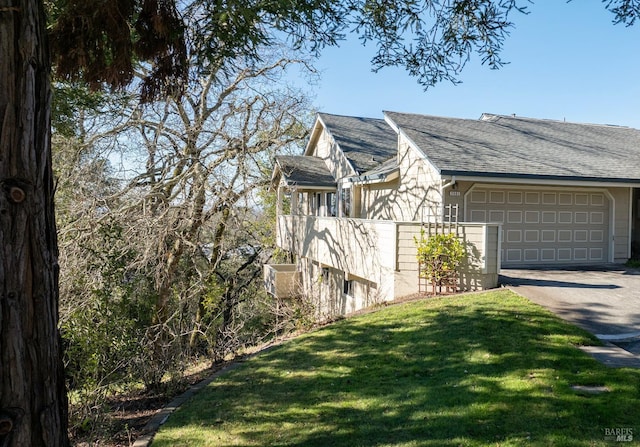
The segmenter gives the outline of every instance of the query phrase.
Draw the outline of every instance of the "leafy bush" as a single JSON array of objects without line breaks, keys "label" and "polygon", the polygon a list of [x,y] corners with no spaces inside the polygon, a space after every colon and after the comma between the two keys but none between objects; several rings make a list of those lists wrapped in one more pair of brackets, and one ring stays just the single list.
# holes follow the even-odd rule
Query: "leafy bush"
[{"label": "leafy bush", "polygon": [[115,222],[106,221],[97,225],[97,230],[93,236],[85,239],[75,254],[82,259],[77,261],[78,272],[65,272],[65,282],[62,288],[62,303],[67,308],[61,319],[60,329],[65,347],[65,368],[70,389],[99,387],[124,380],[137,379],[133,359],[139,355],[139,342],[150,322],[152,307],[148,295],[148,278],[127,268],[135,254],[130,246],[122,241],[123,227]]},{"label": "leafy bush", "polygon": [[421,276],[429,280],[434,287],[443,285],[450,286],[454,281],[457,282],[457,271],[461,263],[466,256],[466,252],[462,243],[453,233],[443,234],[437,234],[426,238],[423,230],[419,239],[414,237],[417,247],[417,260],[422,264],[421,272]]},{"label": "leafy bush", "polygon": [[624,264],[628,267],[633,268],[640,268],[640,260],[638,259],[630,259]]}]

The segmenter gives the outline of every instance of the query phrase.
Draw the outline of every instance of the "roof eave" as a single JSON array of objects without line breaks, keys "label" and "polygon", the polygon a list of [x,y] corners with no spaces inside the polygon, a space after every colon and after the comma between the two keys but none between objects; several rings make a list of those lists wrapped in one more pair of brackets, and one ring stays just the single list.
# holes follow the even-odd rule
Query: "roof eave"
[{"label": "roof eave", "polygon": [[322,131],[326,126],[322,120],[319,112],[316,117],[316,120],[312,128],[309,139],[305,148],[304,154],[305,156],[310,155],[316,145],[320,135],[321,135]]},{"label": "roof eave", "polygon": [[337,189],[337,184],[303,184],[292,182],[285,182],[284,186],[291,190],[295,189],[300,190],[314,190],[331,191]]},{"label": "roof eave", "polygon": [[467,171],[453,170],[441,170],[441,176],[446,179],[455,178],[456,181],[471,181],[501,183],[541,184],[542,185],[561,184],[569,186],[575,186],[640,187],[640,179],[614,178],[584,177],[586,176],[565,176],[533,174],[499,173]]},{"label": "roof eave", "polygon": [[270,186],[273,190],[277,190],[277,185],[279,184],[282,177],[281,168],[277,160],[278,159],[276,159],[270,182]]},{"label": "roof eave", "polygon": [[364,175],[353,177],[348,178],[347,181],[351,183],[364,185],[368,184],[383,183],[387,183],[399,178],[399,168],[397,168],[392,171],[388,172],[370,175]]}]

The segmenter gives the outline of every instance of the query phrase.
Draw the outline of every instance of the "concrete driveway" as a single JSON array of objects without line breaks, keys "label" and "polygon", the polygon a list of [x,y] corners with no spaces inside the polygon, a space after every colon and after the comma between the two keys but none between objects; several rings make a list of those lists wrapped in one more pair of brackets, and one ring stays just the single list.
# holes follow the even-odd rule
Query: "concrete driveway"
[{"label": "concrete driveway", "polygon": [[549,269],[501,269],[500,283],[511,288],[516,292],[549,309],[562,318],[579,326],[596,335],[603,340],[616,341],[631,339],[640,340],[640,271],[636,269],[629,269],[621,265],[609,265],[600,267]]}]

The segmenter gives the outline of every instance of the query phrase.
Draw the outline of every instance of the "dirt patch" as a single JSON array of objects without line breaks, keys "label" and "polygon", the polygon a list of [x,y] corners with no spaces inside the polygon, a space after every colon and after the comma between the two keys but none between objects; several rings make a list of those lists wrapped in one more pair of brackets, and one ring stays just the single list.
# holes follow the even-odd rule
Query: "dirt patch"
[{"label": "dirt patch", "polygon": [[108,399],[101,414],[102,422],[99,427],[93,427],[90,433],[84,433],[80,430],[70,434],[72,447],[130,447],[140,437],[147,434],[145,430],[149,421],[175,399],[192,388],[198,388],[198,384],[204,381],[222,370],[241,363],[250,357],[280,344],[295,337],[305,331],[300,331],[282,336],[265,344],[248,348],[242,353],[227,361],[206,367],[200,366],[194,368],[184,376],[178,384],[172,384],[160,392],[145,392],[139,391],[119,394]]},{"label": "dirt patch", "polygon": [[130,447],[142,433],[149,420],[177,396],[182,393],[229,364],[225,363],[206,368],[185,375],[179,383],[174,383],[162,390],[153,392],[133,391],[116,395],[107,399],[104,404],[100,417],[101,422],[89,431],[79,427],[70,434],[72,447]]}]

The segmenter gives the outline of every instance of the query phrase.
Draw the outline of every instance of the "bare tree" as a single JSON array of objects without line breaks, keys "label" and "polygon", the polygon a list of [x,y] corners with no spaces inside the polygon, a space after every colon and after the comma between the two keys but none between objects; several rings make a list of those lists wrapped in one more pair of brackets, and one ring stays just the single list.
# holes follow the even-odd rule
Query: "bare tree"
[{"label": "bare tree", "polygon": [[233,209],[241,200],[247,200],[258,185],[265,181],[273,154],[301,140],[307,130],[299,118],[305,116],[308,104],[299,93],[284,93],[268,87],[293,60],[280,59],[264,67],[242,69],[230,74],[213,72],[199,79],[194,89],[180,101],[168,101],[141,109],[132,122],[139,131],[140,140],[147,151],[146,169],[129,184],[141,201],[127,208],[127,212],[141,213],[144,220],[156,226],[153,232],[157,237],[144,250],[157,267],[157,289],[156,316],[159,322],[166,320],[168,302],[177,269],[185,251],[197,252],[202,250],[202,229],[204,225],[213,225],[212,237],[208,242],[210,263],[215,266],[223,256],[225,231]]},{"label": "bare tree", "polygon": [[[82,307],[77,294],[85,294],[82,303],[95,303],[98,296],[109,294],[114,304],[126,289],[147,303],[140,304],[151,312],[146,330],[145,363],[149,367],[143,380],[150,386],[157,386],[165,373],[190,349],[195,349],[200,336],[204,335],[205,344],[223,342],[232,324],[234,310],[247,296],[243,291],[254,290],[262,259],[260,242],[252,238],[248,222],[258,215],[257,191],[269,182],[274,154],[299,147],[308,129],[309,105],[304,95],[287,87],[283,79],[289,67],[309,68],[302,61],[279,57],[264,65],[200,74],[180,100],[171,98],[149,105],[131,105],[125,119],[111,129],[93,125],[102,132],[83,135],[82,142],[96,148],[124,147],[122,164],[128,170],[100,175],[97,163],[105,161],[105,156],[87,159],[93,192],[78,200],[81,217],[60,228],[65,266],[62,287],[64,308]],[[73,274],[86,269],[85,275],[84,292],[74,285]],[[206,348],[211,354],[219,351],[209,344]]]},{"label": "bare tree", "polygon": [[[459,72],[471,51],[478,51],[490,65],[499,66],[499,50],[510,25],[509,12],[519,8],[515,0],[419,2],[348,1],[312,0],[297,2],[255,2],[248,6],[243,0],[225,2],[195,1],[192,5],[205,8],[191,24],[182,19],[175,0],[127,0],[115,2],[72,0],[62,2],[46,1],[51,7],[53,59],[60,75],[87,81],[95,87],[128,85],[132,79],[132,59],[152,63],[151,73],[143,89],[149,99],[160,93],[179,93],[186,79],[187,45],[184,30],[190,30],[203,61],[218,62],[245,56],[255,61],[259,45],[270,44],[278,32],[290,36],[294,43],[335,44],[351,25],[363,36],[380,44],[374,66],[403,65],[426,85]],[[4,191],[0,199],[0,282],[3,288],[0,297],[0,356],[3,366],[0,381],[0,438],[5,445],[66,445],[66,408],[57,329],[57,246],[54,215],[50,141],[50,58],[43,0],[0,0],[0,183]],[[611,0],[603,3],[616,15],[616,21],[632,25],[639,13],[636,0]],[[417,33],[419,45],[405,44],[405,39]]]}]

